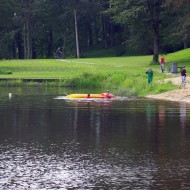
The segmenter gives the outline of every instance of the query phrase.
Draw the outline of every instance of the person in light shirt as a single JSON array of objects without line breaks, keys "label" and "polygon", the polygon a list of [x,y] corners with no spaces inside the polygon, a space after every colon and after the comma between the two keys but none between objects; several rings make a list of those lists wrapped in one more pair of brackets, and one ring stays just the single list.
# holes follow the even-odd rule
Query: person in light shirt
[{"label": "person in light shirt", "polygon": [[181,81],[180,88],[182,88],[182,86],[185,90],[186,82],[186,71],[187,73],[185,66],[184,66],[182,67],[181,68]]}]

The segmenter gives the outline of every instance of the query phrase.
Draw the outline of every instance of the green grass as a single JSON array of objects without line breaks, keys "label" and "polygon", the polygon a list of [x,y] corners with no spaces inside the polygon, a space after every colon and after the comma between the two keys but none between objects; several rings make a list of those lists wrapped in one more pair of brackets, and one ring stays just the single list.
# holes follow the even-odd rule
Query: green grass
[{"label": "green grass", "polygon": [[[56,78],[61,79],[59,83],[56,82],[46,83],[46,85],[72,86],[76,86],[82,88],[102,88],[106,89],[108,88],[117,95],[132,96],[144,96],[148,94],[160,93],[166,91],[171,90],[177,88],[170,83],[162,84],[157,83],[158,80],[162,80],[170,76],[160,73],[160,66],[155,64],[150,64],[152,60],[152,56],[126,56],[124,57],[115,57],[93,58],[70,59],[62,60],[49,59],[27,60],[0,60],[0,78],[15,78],[18,82],[11,82],[15,85],[23,85],[20,79],[27,78]],[[173,62],[177,62],[179,66],[186,65],[187,73],[190,68],[190,49],[186,49],[172,54],[165,55],[166,61],[166,66]],[[154,71],[153,85],[148,85],[147,80],[146,70],[151,67]],[[8,85],[4,80],[0,85]],[[36,83],[31,82],[32,86]]]}]

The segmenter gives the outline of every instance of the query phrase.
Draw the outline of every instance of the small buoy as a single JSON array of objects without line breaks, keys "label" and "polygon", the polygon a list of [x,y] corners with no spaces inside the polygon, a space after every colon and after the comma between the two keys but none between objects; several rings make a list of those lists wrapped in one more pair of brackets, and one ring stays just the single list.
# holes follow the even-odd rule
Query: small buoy
[{"label": "small buoy", "polygon": [[8,96],[10,100],[12,97],[12,93],[9,93]]}]

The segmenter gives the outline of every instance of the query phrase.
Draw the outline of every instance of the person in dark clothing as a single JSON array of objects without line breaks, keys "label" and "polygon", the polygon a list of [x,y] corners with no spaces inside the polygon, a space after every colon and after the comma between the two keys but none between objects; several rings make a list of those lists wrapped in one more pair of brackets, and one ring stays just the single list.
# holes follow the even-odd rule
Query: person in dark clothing
[{"label": "person in dark clothing", "polygon": [[59,46],[55,53],[55,57],[60,59],[61,58],[63,57],[63,52],[62,52],[60,47]]},{"label": "person in dark clothing", "polygon": [[180,88],[182,88],[182,86],[185,90],[186,80],[186,71],[187,73],[185,66],[184,66],[182,67],[181,68],[181,81]]},{"label": "person in dark clothing", "polygon": [[147,72],[146,70],[146,74],[148,74],[148,84],[152,83],[153,77],[153,70],[150,68]]}]

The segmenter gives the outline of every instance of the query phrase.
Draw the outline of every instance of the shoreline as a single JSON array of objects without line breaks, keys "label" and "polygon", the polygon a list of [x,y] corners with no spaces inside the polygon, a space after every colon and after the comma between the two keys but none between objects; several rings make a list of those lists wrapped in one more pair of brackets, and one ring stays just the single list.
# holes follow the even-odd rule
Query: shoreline
[{"label": "shoreline", "polygon": [[[162,93],[153,95],[148,95],[144,97],[149,98],[161,100],[165,100],[179,102],[183,102],[190,103],[190,86],[189,82],[188,77],[186,78],[187,82],[185,89],[177,89],[175,90]],[[179,86],[181,82],[181,78],[179,75],[178,77],[170,78],[164,80],[164,82],[166,82],[170,81],[174,84]]]}]

